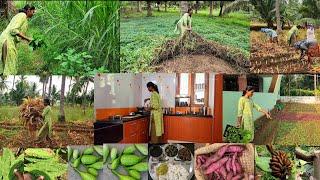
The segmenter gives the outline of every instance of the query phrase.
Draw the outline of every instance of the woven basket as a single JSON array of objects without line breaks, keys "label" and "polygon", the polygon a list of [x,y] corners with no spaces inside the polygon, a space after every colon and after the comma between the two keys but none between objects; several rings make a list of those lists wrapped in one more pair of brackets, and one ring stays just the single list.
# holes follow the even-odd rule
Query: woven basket
[{"label": "woven basket", "polygon": [[[242,166],[244,173],[250,174],[254,174],[254,148],[253,144],[246,144],[230,143],[227,145],[243,145],[247,148],[243,151],[241,158],[240,156],[240,162]],[[217,151],[223,146],[228,144],[225,143],[218,143],[214,144],[208,145],[207,146],[200,148],[195,151],[195,160],[197,157],[197,155],[206,154],[212,153]],[[195,168],[195,175],[197,180],[206,180],[206,178],[205,176],[200,169]],[[196,163],[196,159],[194,162],[194,167],[197,167]]]}]

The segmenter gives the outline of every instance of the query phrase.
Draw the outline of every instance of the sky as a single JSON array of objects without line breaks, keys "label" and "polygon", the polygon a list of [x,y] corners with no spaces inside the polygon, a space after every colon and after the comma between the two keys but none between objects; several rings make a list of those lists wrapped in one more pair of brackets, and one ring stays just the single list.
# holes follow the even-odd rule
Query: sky
[{"label": "sky", "polygon": [[[38,80],[40,80],[39,76],[35,76],[32,75],[28,76],[24,76],[26,77],[26,81],[30,84],[36,83],[37,85],[37,91],[42,92],[42,83]],[[61,88],[61,84],[62,76],[53,76],[52,80],[52,84],[55,85],[58,90],[59,92]],[[14,76],[8,76],[6,80],[6,84],[7,84],[9,90],[12,89]],[[68,91],[69,93],[70,78],[67,77],[66,82],[65,91],[65,95]],[[89,93],[93,88],[94,90],[94,83],[91,82],[89,85],[88,90]],[[16,83],[19,79],[20,81],[20,76],[15,76],[15,81]],[[72,79],[71,84],[72,84],[76,81],[74,81]],[[48,85],[49,87],[49,82]],[[6,91],[8,91],[7,89]]]}]

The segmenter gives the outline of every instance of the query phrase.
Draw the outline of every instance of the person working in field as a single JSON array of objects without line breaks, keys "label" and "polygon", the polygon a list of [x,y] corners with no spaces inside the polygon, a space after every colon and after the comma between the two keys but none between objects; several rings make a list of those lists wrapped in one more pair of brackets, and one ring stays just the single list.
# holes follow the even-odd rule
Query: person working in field
[{"label": "person working in field", "polygon": [[260,31],[264,33],[269,37],[269,41],[272,43],[276,42],[277,44],[278,42],[278,36],[276,31],[272,29],[268,28],[261,28],[261,29]]},{"label": "person working in field", "polygon": [[45,107],[42,114],[43,120],[43,124],[41,128],[38,133],[38,141],[40,141],[40,142],[44,140],[51,142],[52,130],[52,124],[51,115],[52,111],[50,105],[50,100],[48,99],[44,99],[44,105]]},{"label": "person working in field", "polygon": [[317,40],[314,33],[314,27],[312,25],[308,25],[307,30],[307,39],[302,40],[295,43],[294,46],[297,50],[300,50],[300,59],[303,59],[306,54],[310,48],[318,46],[317,45]]},{"label": "person working in field", "polygon": [[187,12],[183,14],[183,15],[180,19],[176,24],[176,26],[174,32],[178,34],[180,34],[181,38],[184,35],[185,31],[191,31],[192,29],[192,19],[191,19],[193,11],[190,7]]},{"label": "person working in field", "polygon": [[298,31],[299,31],[296,25],[294,25],[289,31],[287,37],[287,39],[289,46],[293,46],[297,39]]},{"label": "person working in field", "polygon": [[159,91],[157,85],[152,82],[148,82],[147,85],[149,92],[151,92],[151,97],[144,100],[145,104],[148,101],[150,101],[150,109],[151,113],[150,124],[149,132],[151,137],[151,143],[160,143],[161,141],[162,136],[164,132],[163,115],[161,97],[160,99]]},{"label": "person working in field", "polygon": [[253,108],[254,108],[260,112],[261,112],[269,119],[271,119],[271,117],[269,113],[261,108],[260,106],[253,102],[252,97],[254,92],[254,88],[252,86],[248,86],[243,92],[242,96],[239,100],[238,105],[237,126],[241,128],[250,132],[251,136],[251,141],[253,141],[254,137],[254,125],[253,112]]},{"label": "person working in field", "polygon": [[13,17],[8,25],[5,30],[1,33],[0,38],[0,59],[1,57],[0,66],[0,75],[13,75],[17,74],[17,61],[18,53],[16,48],[17,44],[23,40],[29,42],[31,42],[31,38],[26,36],[25,34],[27,30],[28,26],[28,21],[27,19],[32,17],[33,16],[35,12],[35,8],[34,6],[26,5],[23,9],[19,10],[19,13]]}]

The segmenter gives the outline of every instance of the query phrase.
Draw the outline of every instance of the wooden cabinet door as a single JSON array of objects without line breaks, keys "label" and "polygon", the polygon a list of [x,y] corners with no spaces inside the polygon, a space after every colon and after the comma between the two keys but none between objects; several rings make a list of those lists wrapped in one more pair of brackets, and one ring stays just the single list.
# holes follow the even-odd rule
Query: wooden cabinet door
[{"label": "wooden cabinet door", "polygon": [[135,136],[137,136],[138,127],[138,123],[140,123],[136,120],[128,122],[126,122],[124,123],[123,136],[123,143],[134,143],[138,142],[138,141],[137,137],[133,138]]}]

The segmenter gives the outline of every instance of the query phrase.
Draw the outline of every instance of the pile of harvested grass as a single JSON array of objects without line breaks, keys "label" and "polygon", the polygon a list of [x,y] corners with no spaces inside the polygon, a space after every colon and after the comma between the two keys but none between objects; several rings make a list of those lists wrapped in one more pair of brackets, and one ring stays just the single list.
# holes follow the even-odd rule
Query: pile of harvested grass
[{"label": "pile of harvested grass", "polygon": [[194,32],[190,31],[185,33],[182,37],[175,40],[169,40],[156,50],[156,57],[153,61],[153,65],[157,65],[164,61],[168,60],[180,55],[207,55],[216,57],[224,60],[230,64],[234,68],[240,72],[244,73],[248,71],[250,64],[249,59],[244,56],[238,49],[226,47],[214,42],[208,41],[204,39],[198,34]]},{"label": "pile of harvested grass", "polygon": [[44,105],[42,99],[37,98],[31,99],[33,98],[26,98],[28,99],[24,99],[22,104],[20,107],[20,116],[22,120],[23,120],[25,125],[36,125],[34,126],[41,124],[42,120],[42,114],[44,107]]}]

